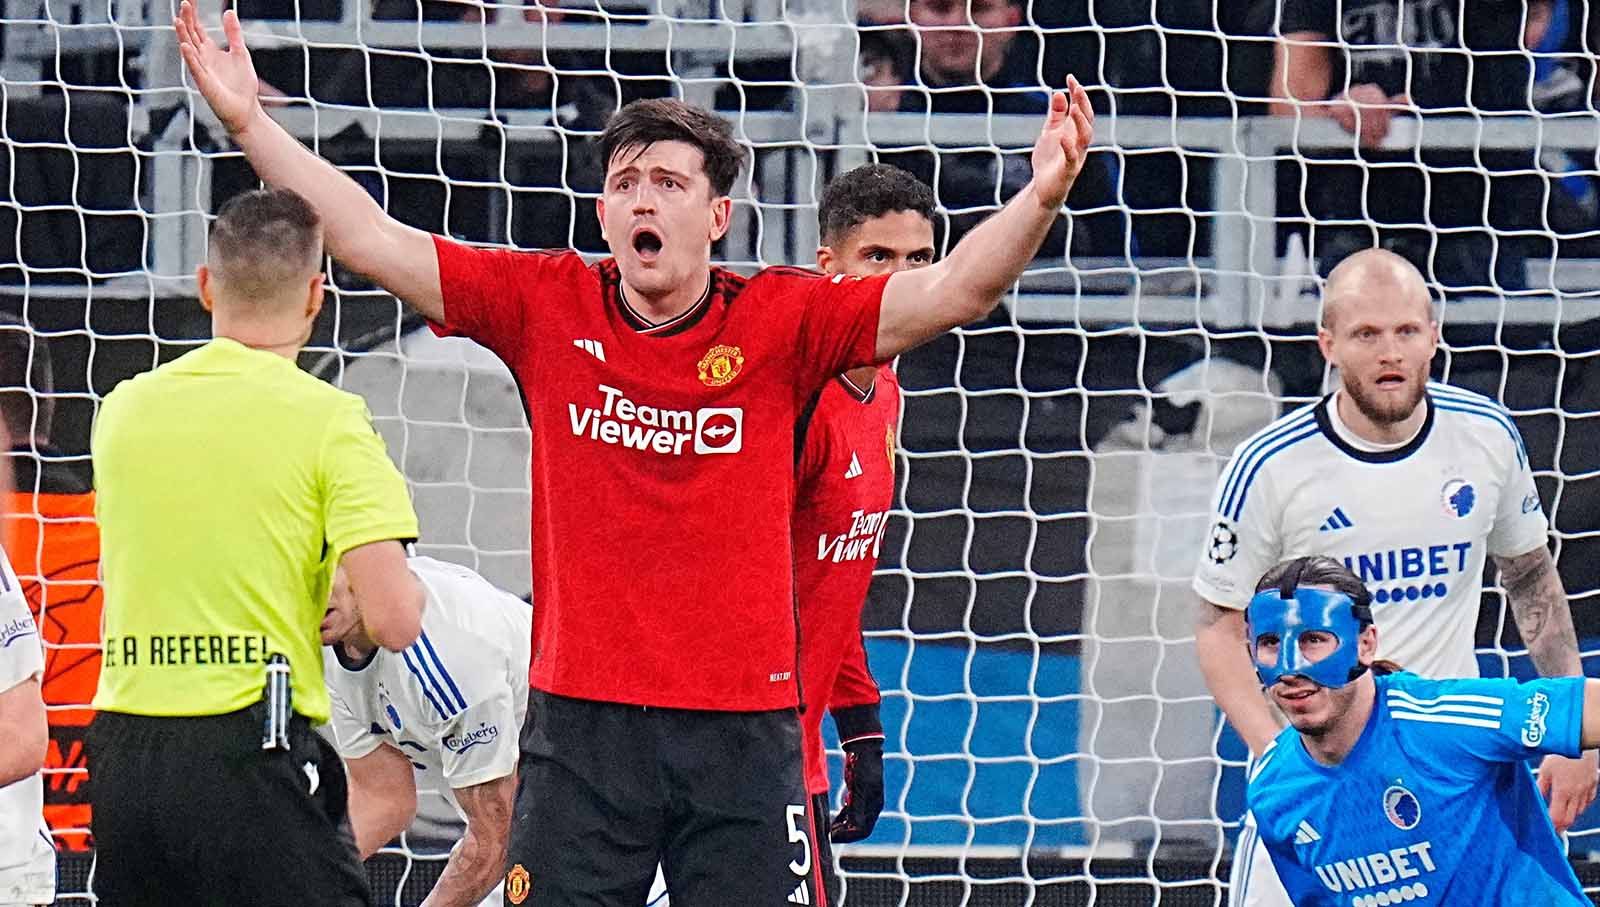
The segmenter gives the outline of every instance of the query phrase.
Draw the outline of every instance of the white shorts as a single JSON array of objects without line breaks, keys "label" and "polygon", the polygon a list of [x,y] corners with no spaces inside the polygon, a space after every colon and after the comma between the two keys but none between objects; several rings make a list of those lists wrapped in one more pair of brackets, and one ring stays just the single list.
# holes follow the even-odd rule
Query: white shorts
[{"label": "white shorts", "polygon": [[1253,815],[1247,813],[1234,852],[1234,859],[1230,874],[1229,907],[1294,907],[1278,876],[1268,852],[1259,835]]}]

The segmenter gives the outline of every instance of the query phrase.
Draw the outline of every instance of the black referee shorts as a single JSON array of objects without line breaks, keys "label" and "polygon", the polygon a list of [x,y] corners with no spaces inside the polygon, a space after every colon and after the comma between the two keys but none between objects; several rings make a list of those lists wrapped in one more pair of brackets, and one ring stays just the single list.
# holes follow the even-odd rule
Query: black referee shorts
[{"label": "black referee shorts", "polygon": [[97,856],[90,885],[104,907],[139,907],[161,905],[369,905],[372,899],[347,821],[347,787],[343,767],[335,751],[298,715],[291,724],[290,750],[262,751],[262,713],[257,707],[223,715],[193,718],[163,718],[99,712],[86,737],[91,776],[92,828]]},{"label": "black referee shorts", "polygon": [[555,696],[533,689],[521,737],[521,759],[503,902],[512,907],[637,907],[645,903],[659,860],[673,907],[784,907],[819,904],[817,857],[801,771],[799,721],[793,709],[751,713],[647,708]]}]

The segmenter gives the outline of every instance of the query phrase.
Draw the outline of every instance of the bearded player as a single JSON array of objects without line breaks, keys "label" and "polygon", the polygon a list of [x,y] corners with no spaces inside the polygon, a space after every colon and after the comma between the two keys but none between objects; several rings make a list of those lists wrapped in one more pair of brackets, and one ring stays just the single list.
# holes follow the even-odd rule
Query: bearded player
[{"label": "bearded player", "polygon": [[[1334,269],[1326,284],[1318,343],[1325,358],[1339,372],[1339,387],[1327,397],[1280,418],[1238,448],[1218,485],[1212,531],[1193,584],[1202,601],[1197,646],[1209,688],[1228,719],[1258,757],[1279,731],[1245,650],[1244,613],[1259,575],[1286,558],[1320,553],[1340,561],[1372,590],[1372,615],[1379,631],[1378,655],[1426,677],[1477,677],[1474,643],[1486,561],[1493,560],[1532,662],[1546,678],[1582,674],[1572,616],[1547,543],[1547,525],[1521,436],[1504,408],[1483,396],[1427,380],[1440,337],[1427,284],[1410,262],[1384,249],[1357,252]],[[1538,776],[1554,826],[1564,831],[1595,796],[1596,753],[1575,758],[1547,754]],[[1248,818],[1236,851],[1229,903],[1251,907],[1289,904]]]}]

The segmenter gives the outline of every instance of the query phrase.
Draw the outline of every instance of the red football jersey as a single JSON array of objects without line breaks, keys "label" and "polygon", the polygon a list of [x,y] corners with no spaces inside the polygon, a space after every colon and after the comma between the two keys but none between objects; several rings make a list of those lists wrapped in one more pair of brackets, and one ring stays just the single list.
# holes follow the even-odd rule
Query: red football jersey
[{"label": "red football jersey", "polygon": [[861,615],[894,495],[894,461],[901,394],[893,371],[881,367],[873,386],[865,395],[841,376],[824,388],[809,420],[797,471],[797,497],[794,532],[797,592],[801,618],[802,676],[806,709],[802,721],[805,770],[809,794],[827,793],[828,783],[821,728],[824,710],[879,702],[878,690],[867,669],[861,638]]},{"label": "red football jersey", "polygon": [[807,401],[840,370],[873,362],[884,279],[829,279],[815,272],[774,267],[749,279],[715,268],[705,297],[668,323],[650,324],[628,305],[614,260],[588,265],[571,251],[529,252],[475,249],[440,238],[436,242],[446,322],[436,331],[469,337],[499,355],[519,383],[531,426],[532,562],[534,617],[530,684],[554,695],[661,707],[749,711],[796,706],[797,642],[790,535],[796,422]]}]

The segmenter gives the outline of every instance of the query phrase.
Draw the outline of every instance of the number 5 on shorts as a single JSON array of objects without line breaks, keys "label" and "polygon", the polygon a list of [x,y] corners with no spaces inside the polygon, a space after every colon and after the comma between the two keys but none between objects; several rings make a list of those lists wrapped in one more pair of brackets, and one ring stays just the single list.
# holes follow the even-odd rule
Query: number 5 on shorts
[{"label": "number 5 on shorts", "polygon": [[789,867],[795,875],[804,878],[810,873],[812,862],[812,851],[807,831],[808,824],[805,806],[790,804],[786,808],[789,841],[801,845],[801,860],[789,862]]}]

